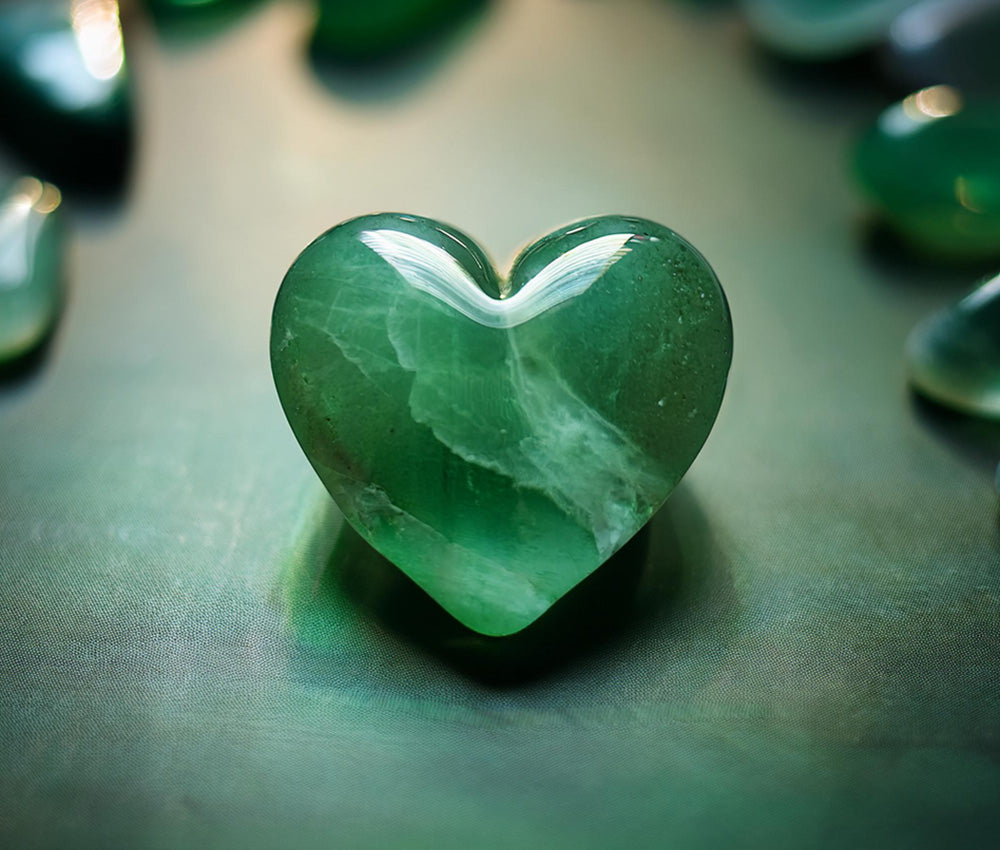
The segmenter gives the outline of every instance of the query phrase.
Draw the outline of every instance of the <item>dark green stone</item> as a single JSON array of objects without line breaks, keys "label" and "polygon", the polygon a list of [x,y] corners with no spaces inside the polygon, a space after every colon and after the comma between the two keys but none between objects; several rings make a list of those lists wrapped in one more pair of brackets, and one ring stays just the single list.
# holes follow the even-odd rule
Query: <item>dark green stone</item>
[{"label": "dark green stone", "polygon": [[964,412],[994,418],[1000,418],[1000,275],[985,284],[951,308],[928,319],[914,330],[907,343],[907,357],[911,382],[924,395],[940,403]]},{"label": "dark green stone", "polygon": [[218,26],[228,23],[259,4],[262,0],[144,0],[146,6],[158,24],[173,33],[195,34],[216,32]]},{"label": "dark green stone", "polygon": [[117,188],[125,172],[131,146],[132,123],[128,79],[116,0],[9,0],[0,4],[0,136],[41,174],[71,186]]},{"label": "dark green stone", "polygon": [[60,194],[55,187],[31,178],[23,178],[15,183],[0,201],[0,365],[12,362],[35,350],[50,331],[57,317],[61,303],[62,282],[63,232],[59,210]]},{"label": "dark green stone", "polygon": [[674,231],[645,220],[621,217],[589,219],[559,230],[523,251],[505,281],[470,237],[444,225],[410,215],[384,214],[355,219],[330,230],[310,245],[291,266],[276,300],[270,354],[278,393],[295,435],[319,475],[354,528],[462,623],[486,635],[510,634],[527,626],[625,544],[661,505],[698,453],[716,419],[733,350],[731,324],[724,293],[707,261]]},{"label": "dark green stone", "polygon": [[185,17],[203,15],[211,15],[221,12],[238,9],[251,5],[257,0],[144,0],[146,5],[154,15],[167,17],[174,16]]},{"label": "dark green stone", "polygon": [[362,62],[386,58],[420,44],[484,5],[483,0],[320,0],[318,18],[312,46],[318,56],[337,60]]},{"label": "dark green stone", "polygon": [[909,88],[916,89],[938,84],[950,84],[967,93],[1000,93],[1000,0],[927,0],[901,14],[892,27],[886,53],[886,64],[893,76]]},{"label": "dark green stone", "polygon": [[798,58],[827,59],[836,58],[873,46],[884,38],[895,17],[909,6],[913,5],[917,0],[743,0],[743,6],[753,30],[768,45],[778,51]]},{"label": "dark green stone", "polygon": [[858,143],[854,160],[855,173],[864,193],[888,223],[919,250],[945,257],[975,259],[1000,255],[1000,102],[964,101],[954,89],[937,87],[916,93],[885,111]]}]

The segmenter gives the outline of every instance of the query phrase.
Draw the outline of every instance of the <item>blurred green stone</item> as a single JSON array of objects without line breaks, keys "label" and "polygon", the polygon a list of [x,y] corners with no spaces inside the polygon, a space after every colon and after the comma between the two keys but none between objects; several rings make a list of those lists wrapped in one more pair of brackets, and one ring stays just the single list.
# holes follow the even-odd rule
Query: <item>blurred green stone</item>
[{"label": "blurred green stone", "polygon": [[808,59],[833,59],[873,46],[884,38],[895,17],[918,0],[743,0],[743,6],[752,29],[771,48],[794,57]]},{"label": "blurred green stone", "polygon": [[170,15],[174,14],[182,16],[205,13],[212,13],[218,10],[236,9],[250,5],[255,0],[144,0],[145,3],[155,15]]},{"label": "blurred green stone", "polygon": [[15,183],[0,201],[0,364],[10,363],[33,351],[45,338],[56,320],[61,303],[62,282],[63,232],[59,211],[60,193],[55,187],[32,178],[23,178]]},{"label": "blurred green stone", "polygon": [[959,87],[963,92],[1000,93],[1000,0],[925,0],[907,11],[894,22],[886,52],[886,65],[893,76],[907,86],[915,89],[943,83]]},{"label": "blurred green stone", "polygon": [[206,25],[210,27],[215,24],[225,22],[234,18],[258,4],[261,0],[143,0],[146,6],[152,14],[158,24],[181,27]]},{"label": "blurred green stone", "polygon": [[1000,419],[1000,275],[980,287],[953,307],[931,317],[914,330],[907,343],[907,358],[911,382],[922,394],[937,402],[967,413]]},{"label": "blurred green stone", "polygon": [[570,225],[528,247],[515,262],[509,280],[499,278],[489,260],[468,236],[437,222],[408,215],[384,214],[350,220],[319,237],[295,261],[283,283],[274,308],[271,342],[272,369],[281,403],[303,450],[352,526],[464,625],[484,634],[503,635],[521,631],[625,544],[659,508],[698,453],[712,426],[722,399],[732,352],[731,322],[725,296],[709,264],[689,243],[664,226],[636,218],[602,217]]},{"label": "blurred green stone", "polygon": [[319,14],[313,40],[313,49],[320,57],[349,62],[376,61],[390,57],[422,43],[484,5],[484,0],[319,0]]},{"label": "blurred green stone", "polygon": [[1000,102],[965,101],[956,90],[943,86],[919,91],[886,110],[860,140],[854,156],[854,171],[866,196],[899,234],[923,252],[959,259],[977,259],[1000,255]]},{"label": "blurred green stone", "polygon": [[132,113],[118,5],[114,0],[10,0],[0,3],[0,136],[42,175],[66,184],[115,189],[125,173],[131,147]]}]

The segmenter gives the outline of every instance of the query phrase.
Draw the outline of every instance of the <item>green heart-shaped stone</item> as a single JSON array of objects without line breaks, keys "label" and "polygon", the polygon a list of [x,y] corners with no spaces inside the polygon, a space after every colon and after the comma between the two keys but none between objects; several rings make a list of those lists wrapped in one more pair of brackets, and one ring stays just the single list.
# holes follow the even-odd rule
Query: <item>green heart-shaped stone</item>
[{"label": "green heart-shaped stone", "polygon": [[352,526],[458,620],[484,635],[508,635],[528,625],[620,548],[658,509],[699,452],[715,420],[724,392],[732,351],[731,319],[722,287],[702,255],[672,230],[647,220],[622,217],[597,217],[565,227],[522,251],[505,282],[471,238],[445,225],[409,215],[385,214],[353,219],[323,234],[299,256],[284,279],[272,314],[271,361],[278,393],[297,440]]}]

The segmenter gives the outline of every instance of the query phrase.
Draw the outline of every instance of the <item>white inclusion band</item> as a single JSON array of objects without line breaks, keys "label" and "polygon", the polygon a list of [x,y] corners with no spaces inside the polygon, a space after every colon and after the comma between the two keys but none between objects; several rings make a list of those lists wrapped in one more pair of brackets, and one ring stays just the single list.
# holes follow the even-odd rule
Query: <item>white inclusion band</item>
[{"label": "white inclusion band", "polygon": [[634,234],[613,234],[600,237],[575,247],[545,267],[514,295],[502,300],[492,298],[480,289],[461,265],[445,250],[411,234],[385,229],[362,232],[359,237],[364,244],[393,266],[410,285],[435,297],[469,318],[485,326],[498,329],[513,328],[586,291],[616,262],[630,251],[626,244]]}]

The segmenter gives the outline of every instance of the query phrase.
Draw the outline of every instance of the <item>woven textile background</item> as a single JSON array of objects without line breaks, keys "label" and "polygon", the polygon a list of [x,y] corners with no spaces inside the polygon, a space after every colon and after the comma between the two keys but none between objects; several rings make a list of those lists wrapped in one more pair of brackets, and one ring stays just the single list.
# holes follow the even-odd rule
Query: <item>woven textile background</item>
[{"label": "woven textile background", "polygon": [[[51,352],[36,373],[0,385],[0,845],[126,847],[847,847],[995,846],[1000,834],[1000,539],[993,473],[1000,456],[1000,431],[915,403],[905,388],[902,342],[913,324],[975,283],[975,273],[915,264],[865,227],[846,172],[850,139],[889,99],[849,69],[827,75],[786,68],[758,52],[730,9],[662,1],[506,0],[409,79],[317,78],[303,56],[310,14],[299,2],[269,3],[210,40],[165,41],[136,20],[127,34],[142,132],[134,185],[123,205],[75,213],[69,303]],[[315,235],[344,218],[385,208],[435,216],[474,234],[502,264],[526,241],[585,214],[623,212],[659,220],[683,233],[712,261],[730,297],[737,343],[729,390],[716,428],[688,476],[645,535],[529,634],[511,642],[481,641],[460,629],[348,533],[294,441],[272,388],[267,353],[269,310],[285,268]]]}]

